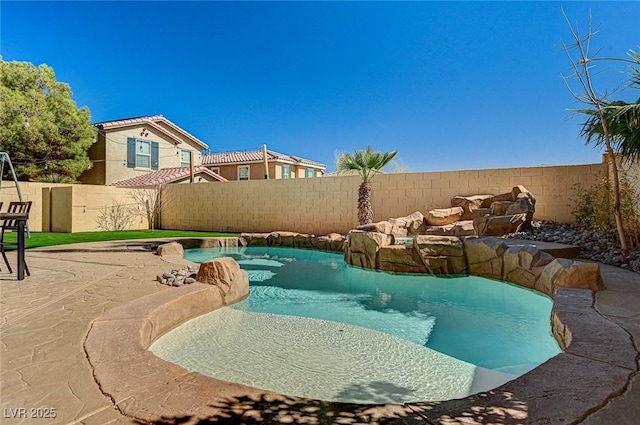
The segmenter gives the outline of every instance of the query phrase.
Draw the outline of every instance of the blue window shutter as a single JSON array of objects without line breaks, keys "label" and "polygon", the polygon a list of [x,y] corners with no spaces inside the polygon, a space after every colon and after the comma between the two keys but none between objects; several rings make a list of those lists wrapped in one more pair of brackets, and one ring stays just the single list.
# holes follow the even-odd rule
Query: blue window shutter
[{"label": "blue window shutter", "polygon": [[127,167],[130,168],[135,168],[136,161],[135,160],[136,153],[135,148],[135,138],[127,138]]},{"label": "blue window shutter", "polygon": [[151,167],[154,171],[159,169],[159,144],[156,142],[151,142]]}]

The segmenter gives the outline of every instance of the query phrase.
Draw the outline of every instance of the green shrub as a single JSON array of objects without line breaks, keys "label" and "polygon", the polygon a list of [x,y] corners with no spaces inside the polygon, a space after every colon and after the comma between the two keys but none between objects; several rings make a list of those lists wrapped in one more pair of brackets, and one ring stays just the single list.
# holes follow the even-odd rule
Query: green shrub
[{"label": "green shrub", "polygon": [[[602,173],[597,176],[595,185],[585,189],[580,183],[573,185],[573,194],[571,198],[572,206],[572,212],[578,225],[585,230],[594,230],[602,232],[614,231],[616,227],[614,213],[614,202],[613,189],[606,174]],[[640,200],[635,191],[633,183],[628,173],[621,169],[619,173],[620,195],[623,224],[628,240],[629,249],[640,249]]]}]

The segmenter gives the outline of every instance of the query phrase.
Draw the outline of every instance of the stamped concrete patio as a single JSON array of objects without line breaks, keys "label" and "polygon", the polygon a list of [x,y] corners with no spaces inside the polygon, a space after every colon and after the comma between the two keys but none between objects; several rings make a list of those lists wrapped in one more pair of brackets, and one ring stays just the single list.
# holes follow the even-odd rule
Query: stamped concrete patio
[{"label": "stamped concrete patio", "polygon": [[[96,383],[84,350],[84,341],[93,321],[104,313],[138,298],[161,291],[176,291],[159,284],[154,280],[157,274],[173,267],[149,252],[149,248],[161,242],[157,240],[95,243],[29,250],[26,255],[32,276],[19,282],[3,268],[0,274],[0,398],[2,402],[1,424],[132,424],[141,422],[123,415],[101,391]],[[640,275],[603,265],[602,272],[607,290],[596,293],[593,315],[580,313],[573,316],[570,331],[578,335],[590,335],[585,339],[575,338],[567,352],[521,378],[496,390],[456,401],[395,406],[362,406],[280,397],[258,390],[225,398],[225,385],[200,394],[197,400],[183,400],[186,407],[196,402],[205,404],[218,415],[218,423],[336,423],[515,424],[542,424],[637,425],[640,421],[640,380],[638,372],[640,336]],[[145,394],[121,402],[137,403],[146,402],[151,410],[158,405],[175,405],[177,400],[158,397],[166,388],[146,388]],[[187,423],[190,414],[177,410],[163,423]],[[200,379],[181,381],[183,386],[198,386]],[[177,385],[166,381],[161,387]],[[181,392],[169,393],[179,399]],[[146,376],[132,376],[143,380]]]}]

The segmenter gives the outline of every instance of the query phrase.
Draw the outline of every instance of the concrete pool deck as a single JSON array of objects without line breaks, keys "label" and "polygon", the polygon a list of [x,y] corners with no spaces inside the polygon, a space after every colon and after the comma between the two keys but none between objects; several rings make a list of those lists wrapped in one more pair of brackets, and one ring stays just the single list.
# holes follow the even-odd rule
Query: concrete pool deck
[{"label": "concrete pool deck", "polygon": [[[578,336],[578,326],[588,327],[590,339],[575,338],[567,352],[517,380],[498,389],[464,399],[437,403],[416,403],[409,405],[368,406],[331,403],[280,396],[261,390],[239,392],[235,384],[222,385],[194,399],[180,399],[181,392],[173,392],[172,399],[154,398],[154,388],[147,388],[147,394],[119,402],[132,404],[142,400],[151,408],[165,405],[203,403],[221,417],[220,423],[391,423],[461,424],[561,424],[582,423],[592,425],[637,425],[640,421],[640,380],[638,370],[640,335],[640,275],[609,266],[602,266],[603,279],[608,289],[595,294],[595,316],[577,312],[571,319],[578,321],[569,328]],[[100,391],[85,353],[84,340],[94,320],[106,312],[144,296],[164,291],[176,291],[155,281],[155,276],[173,267],[148,251],[147,247],[161,243],[156,240],[94,243],[36,249],[27,251],[27,259],[32,275],[23,281],[18,281],[3,268],[0,274],[0,397],[2,401],[1,424],[134,424],[139,422],[120,413],[111,400]],[[181,417],[189,416],[189,410],[177,411],[163,423],[185,423]],[[202,384],[202,379],[194,378],[180,382],[183,388]],[[146,379],[134,370],[130,372],[134,379]],[[385,391],[373,386],[362,391]],[[10,261],[15,262],[15,253],[9,253]],[[234,398],[219,396],[233,393]]]}]

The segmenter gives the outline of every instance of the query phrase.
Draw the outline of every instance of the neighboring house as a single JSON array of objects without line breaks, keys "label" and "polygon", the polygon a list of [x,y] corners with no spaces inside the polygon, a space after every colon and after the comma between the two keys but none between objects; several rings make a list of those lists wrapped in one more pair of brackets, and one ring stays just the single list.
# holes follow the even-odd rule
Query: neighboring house
[{"label": "neighboring house", "polygon": [[[154,115],[108,121],[94,124],[98,131],[96,141],[89,150],[89,157],[93,162],[93,167],[82,174],[79,179],[82,183],[102,185],[111,185],[124,180],[134,179],[162,169],[185,168],[189,177],[190,156],[193,151],[194,165],[201,164],[200,151],[209,147],[197,138],[173,123],[161,115]],[[201,177],[212,181],[219,180],[205,172]]]},{"label": "neighboring house", "polygon": [[[265,170],[264,159],[262,151],[249,151],[245,152],[225,152],[203,155],[200,163],[229,181],[236,180],[259,180],[265,178]],[[271,150],[267,150],[267,159],[270,179],[305,178],[322,176],[327,165],[295,156],[282,154]]]},{"label": "neighboring house", "polygon": [[[143,187],[156,186],[171,183],[187,183],[191,182],[191,177],[190,168],[179,167],[177,168],[167,168],[128,179],[113,183],[113,186],[124,187]],[[203,182],[215,182],[217,181],[226,182],[227,180],[203,166],[194,166],[194,182],[198,183]]]}]

